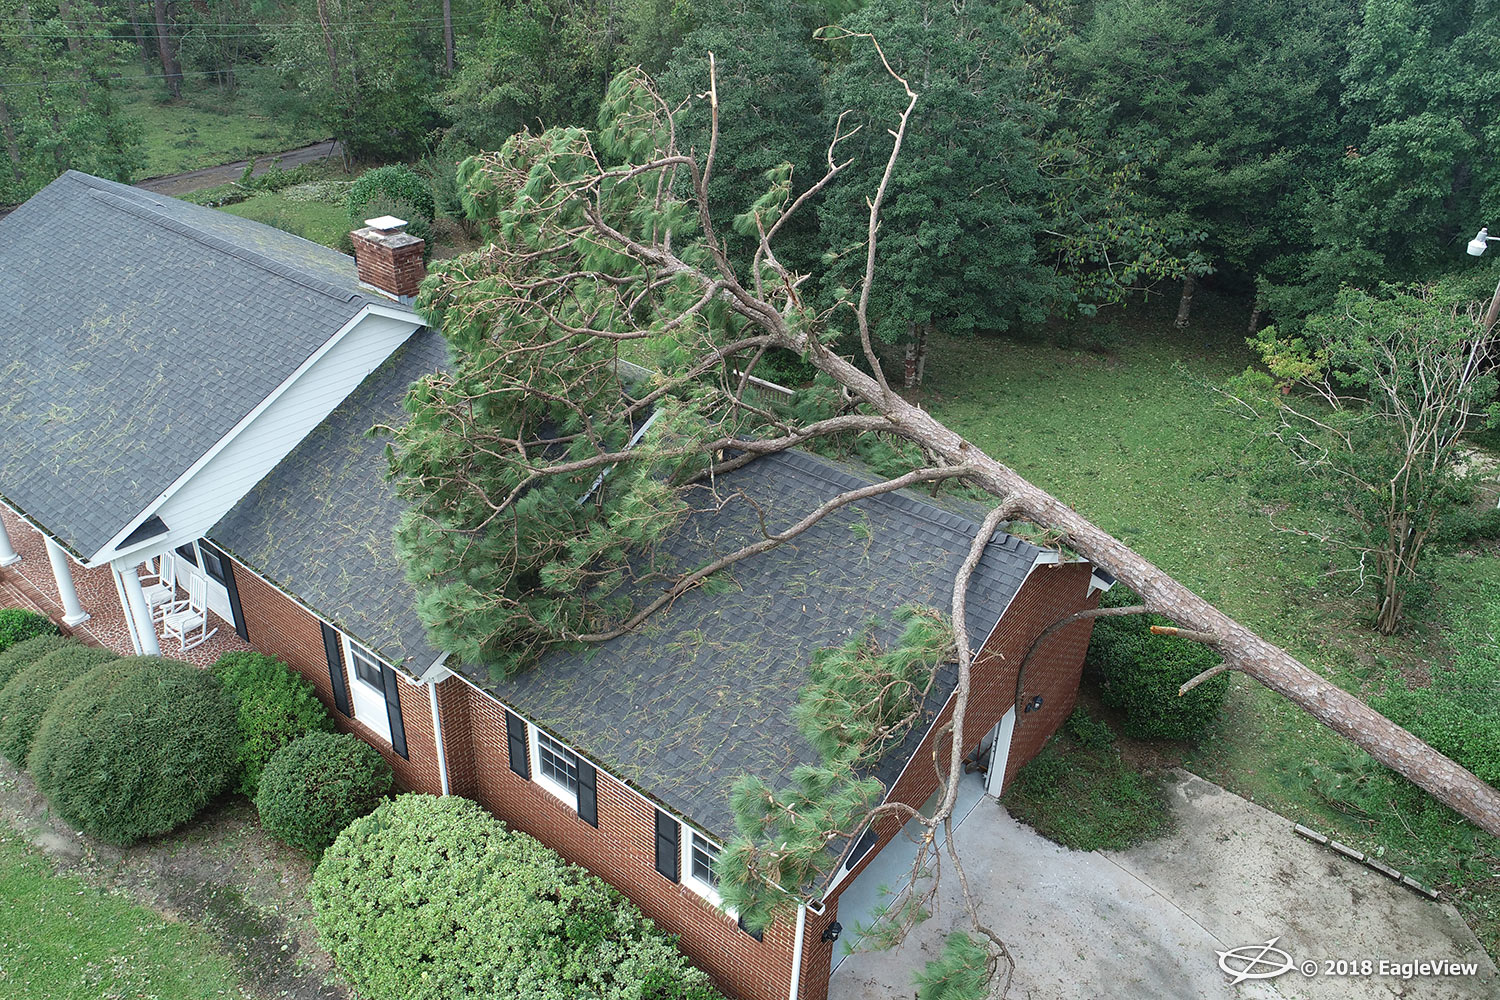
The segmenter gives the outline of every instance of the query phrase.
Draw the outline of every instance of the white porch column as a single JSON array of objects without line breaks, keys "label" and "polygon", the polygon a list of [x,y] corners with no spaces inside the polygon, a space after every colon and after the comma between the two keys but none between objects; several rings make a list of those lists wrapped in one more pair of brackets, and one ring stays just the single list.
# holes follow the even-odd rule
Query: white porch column
[{"label": "white porch column", "polygon": [[135,630],[141,655],[160,655],[161,651],[158,641],[155,625],[148,607],[138,573],[138,565],[121,570],[120,576],[123,583],[127,599],[126,613],[130,615],[135,625]]},{"label": "white porch column", "polygon": [[8,535],[3,519],[0,519],[0,567],[7,567],[20,561],[21,557],[14,549]]},{"label": "white porch column", "polygon": [[72,578],[67,555],[59,544],[50,537],[46,537],[45,542],[52,570],[64,610],[63,624],[70,627],[75,626],[89,619],[90,615],[80,604]]}]

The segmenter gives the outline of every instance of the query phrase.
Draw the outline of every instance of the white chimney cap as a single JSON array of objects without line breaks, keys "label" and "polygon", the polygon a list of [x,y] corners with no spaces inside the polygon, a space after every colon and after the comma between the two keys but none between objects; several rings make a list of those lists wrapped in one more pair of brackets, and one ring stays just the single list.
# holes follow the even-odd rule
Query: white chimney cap
[{"label": "white chimney cap", "polygon": [[390,215],[387,215],[365,220],[366,226],[385,232],[397,230],[407,225],[407,221]]}]

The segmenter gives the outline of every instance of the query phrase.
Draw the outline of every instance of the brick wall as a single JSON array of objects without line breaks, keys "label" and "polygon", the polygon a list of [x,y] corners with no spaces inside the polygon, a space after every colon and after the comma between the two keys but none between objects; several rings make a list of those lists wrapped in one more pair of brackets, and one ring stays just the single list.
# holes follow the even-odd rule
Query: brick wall
[{"label": "brick wall", "polygon": [[[667,880],[655,870],[654,805],[602,770],[598,774],[598,829],[579,819],[573,806],[509,770],[504,708],[455,676],[437,685],[451,792],[479,801],[504,822],[531,835],[617,887],[662,928],[679,936],[682,949],[727,995],[745,1000],[782,1000],[789,992],[795,930],[793,919],[779,919],[757,942],[690,888]],[[235,575],[252,645],[291,664],[309,679],[341,728],[367,739],[388,757],[403,788],[434,793],[441,789],[425,688],[402,683],[402,709],[410,760],[397,758],[382,738],[335,710],[318,619],[247,569]],[[1097,602],[1086,595],[1091,570],[1085,563],[1036,569],[1024,584],[1002,622],[977,656],[965,738],[971,751],[1013,702],[1016,666],[1037,633],[1061,616]],[[1027,671],[1026,695],[1043,694],[1045,705],[1040,711],[1018,716],[1007,776],[1031,758],[1071,711],[1092,622],[1083,622],[1059,632],[1040,650]],[[826,1000],[834,943],[819,940],[836,915],[836,900],[821,914],[806,915],[800,999]],[[936,788],[929,734],[891,796],[919,807]],[[902,825],[894,819],[880,829],[882,848]],[[951,704],[939,715],[938,726],[949,719]]]},{"label": "brick wall", "polygon": [[[1097,604],[1098,595],[1087,595],[1092,567],[1084,562],[1037,567],[1028,577],[998,625],[974,659],[970,696],[964,724],[965,755],[970,755],[1014,703],[1017,670],[1030,645],[1045,628],[1066,615]],[[1023,693],[1026,700],[1042,694],[1044,707],[1031,713],[1018,712],[1006,772],[1007,783],[1021,766],[1033,758],[1071,712],[1075,704],[1082,663],[1092,629],[1092,620],[1084,620],[1058,631],[1038,650],[1027,667]],[[940,713],[887,798],[919,808],[938,790],[937,771],[933,764],[934,733],[951,720],[953,705],[951,699]],[[877,844],[838,888],[847,887],[905,824],[899,817],[890,816],[877,823]],[[942,736],[939,758],[946,775],[948,736]]]},{"label": "brick wall", "polygon": [[398,296],[415,296],[426,273],[423,257],[424,241],[407,233],[383,234],[374,229],[362,228],[351,233],[358,280]]}]

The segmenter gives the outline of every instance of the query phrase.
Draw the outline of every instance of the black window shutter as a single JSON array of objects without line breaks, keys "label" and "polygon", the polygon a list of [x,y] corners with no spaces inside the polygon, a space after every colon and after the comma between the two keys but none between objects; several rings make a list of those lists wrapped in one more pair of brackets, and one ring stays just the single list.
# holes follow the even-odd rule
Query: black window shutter
[{"label": "black window shutter", "polygon": [[338,632],[326,622],[320,623],[335,704],[338,710],[347,717],[352,715],[346,681],[342,663],[341,646]]},{"label": "black window shutter", "polygon": [[751,930],[747,925],[743,917],[738,918],[738,925],[740,929],[755,940],[758,941],[763,941],[763,931]]},{"label": "black window shutter", "polygon": [[597,828],[599,826],[597,810],[597,772],[594,766],[580,758],[577,762],[577,811],[580,818]]},{"label": "black window shutter", "polygon": [[404,759],[408,759],[408,753],[400,704],[400,682],[395,669],[382,663],[381,667],[392,746],[393,750]]},{"label": "black window shutter", "polygon": [[235,632],[245,641],[249,641],[247,625],[244,617],[231,562],[224,552],[200,539],[199,545],[216,555],[222,568],[223,577],[221,581],[226,589],[231,610]]},{"label": "black window shutter", "polygon": [[676,819],[657,809],[655,820],[655,867],[658,872],[673,882],[679,881],[679,847],[680,825]]},{"label": "black window shutter", "polygon": [[529,780],[530,776],[526,726],[525,722],[517,716],[506,711],[506,726],[509,762],[511,770],[521,777]]}]

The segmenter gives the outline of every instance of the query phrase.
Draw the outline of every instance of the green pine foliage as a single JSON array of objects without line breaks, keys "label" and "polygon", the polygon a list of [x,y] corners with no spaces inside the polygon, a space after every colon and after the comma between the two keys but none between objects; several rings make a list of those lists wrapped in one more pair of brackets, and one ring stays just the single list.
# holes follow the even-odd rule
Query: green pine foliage
[{"label": "green pine foliage", "polygon": [[0,651],[4,651],[16,644],[41,635],[57,635],[59,630],[56,625],[46,616],[29,610],[17,608],[0,608]]},{"label": "green pine foliage", "polygon": [[891,648],[882,650],[868,635],[815,655],[810,680],[793,712],[799,728],[823,759],[819,764],[794,767],[788,784],[774,790],[756,775],[741,775],[730,790],[738,837],[725,847],[716,864],[721,897],[750,927],[762,928],[839,862],[831,847],[858,835],[865,816],[886,791],[882,783],[864,773],[886,747],[904,737],[921,717],[920,708],[937,670],[954,655],[954,638],[948,618],[932,610],[909,607],[900,609],[894,617],[906,627]]},{"label": "green pine foliage", "polygon": [[349,733],[311,732],[277,751],[266,765],[255,800],[263,828],[271,835],[284,842],[316,854],[326,848],[349,822],[372,811],[391,788],[393,780],[391,767],[375,748]]},{"label": "green pine foliage", "polygon": [[267,763],[276,752],[298,738],[315,731],[332,732],[335,726],[327,711],[317,698],[311,683],[276,658],[255,651],[236,651],[225,654],[210,668],[236,703],[238,723],[241,735],[241,771],[237,791],[253,799],[259,787],[261,775]]},{"label": "green pine foliage", "polygon": [[309,890],[319,936],[345,978],[368,1000],[448,1000],[455,997],[524,997],[536,1000],[722,1000],[704,973],[692,967],[666,936],[617,891],[523,833],[512,831],[473,802],[462,798],[404,794],[350,824],[322,857]]},{"label": "green pine foliage", "polygon": [[[1219,674],[1179,697],[1180,685],[1222,660],[1210,647],[1184,638],[1152,635],[1151,625],[1173,626],[1174,622],[1160,615],[1144,614],[1096,619],[1085,662],[1086,668],[1098,673],[1105,703],[1124,712],[1126,733],[1134,737],[1186,740],[1198,738],[1218,717],[1229,688],[1228,674]],[[1139,603],[1138,597],[1119,584],[1104,595],[1103,605],[1121,607]]]},{"label": "green pine foliage", "polygon": [[113,651],[83,645],[70,640],[67,644],[41,657],[15,674],[10,681],[0,687],[0,754],[20,770],[26,768],[41,719],[61,692],[76,679],[96,667],[120,659]]},{"label": "green pine foliage", "polygon": [[41,720],[28,762],[38,786],[60,818],[90,835],[121,847],[175,829],[195,817],[208,803],[232,786],[238,770],[239,738],[233,702],[215,677],[188,664],[158,657],[140,656],[106,662],[81,676],[59,694]]},{"label": "green pine foliage", "polygon": [[0,686],[4,685],[18,672],[42,657],[58,649],[63,648],[73,642],[54,631],[18,642],[0,653]]},{"label": "green pine foliage", "polygon": [[993,970],[988,949],[965,932],[953,932],[946,937],[941,955],[931,960],[914,977],[917,988],[917,1000],[982,1000],[989,995],[989,983]]}]

